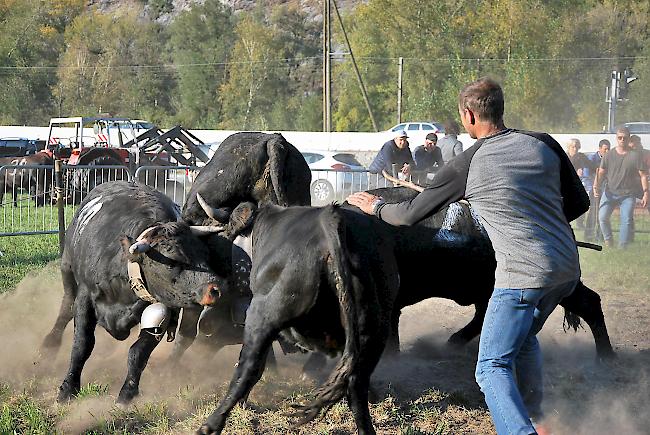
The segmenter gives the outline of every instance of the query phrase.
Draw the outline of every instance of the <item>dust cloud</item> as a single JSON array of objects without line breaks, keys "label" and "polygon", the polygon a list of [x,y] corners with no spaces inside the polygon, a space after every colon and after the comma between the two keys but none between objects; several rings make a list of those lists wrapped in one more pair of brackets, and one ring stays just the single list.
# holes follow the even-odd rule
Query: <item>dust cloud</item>
[{"label": "dust cloud", "polygon": [[[595,349],[590,330],[564,333],[562,326],[562,309],[552,314],[540,336],[545,362],[545,410],[554,434],[645,434],[650,426],[650,414],[646,408],[650,390],[650,350],[648,344],[650,323],[647,319],[647,301],[632,306],[625,296],[610,295],[602,300],[611,336],[619,355],[616,361],[605,364],[596,361]],[[63,290],[56,263],[52,263],[38,273],[28,275],[14,291],[0,295],[0,381],[52,404],[52,408],[67,407],[57,428],[64,433],[80,433],[97,427],[99,421],[108,421],[116,410],[115,400],[125,377],[128,348],[137,338],[137,328],[123,343],[113,339],[100,326],[96,330],[96,346],[82,373],[82,385],[93,383],[108,386],[108,395],[73,400],[70,404],[55,405],[57,389],[67,370],[72,340],[72,321],[67,327],[60,350],[55,358],[44,358],[39,352],[42,340],[52,327],[60,306]],[[448,300],[430,299],[403,310],[400,331],[403,354],[395,359],[384,358],[372,377],[372,388],[377,400],[391,394],[400,403],[410,403],[429,391],[440,391],[440,408],[453,404],[468,410],[485,411],[483,396],[473,378],[478,345],[477,340],[460,349],[448,347],[446,339],[470,320],[474,312],[473,307],[461,307]],[[238,358],[239,346],[229,346],[217,353],[194,346],[189,349],[176,369],[170,369],[166,361],[174,343],[162,342],[154,352],[142,377],[139,396],[133,406],[152,400],[167,400],[167,414],[186,415],[194,413],[196,404],[208,395],[222,395]],[[276,346],[280,374],[271,376],[252,392],[271,406],[291,392],[284,380],[295,383],[306,355],[281,355]],[[477,432],[488,433],[493,429],[484,423]],[[335,361],[329,360],[327,370],[331,369]]]}]

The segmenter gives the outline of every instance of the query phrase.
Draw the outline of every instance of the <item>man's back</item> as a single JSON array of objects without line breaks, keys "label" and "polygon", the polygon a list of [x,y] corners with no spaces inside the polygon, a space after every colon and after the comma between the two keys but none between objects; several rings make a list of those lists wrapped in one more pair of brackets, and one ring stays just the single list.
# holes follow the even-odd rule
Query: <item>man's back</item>
[{"label": "man's back", "polygon": [[455,136],[447,135],[439,140],[437,146],[440,148],[443,160],[446,165],[449,161],[457,155],[463,152],[463,148],[462,144]]},{"label": "man's back", "polygon": [[481,217],[496,252],[498,266],[495,286],[507,288],[534,288],[566,282],[579,277],[579,262],[572,232],[563,210],[560,180],[560,157],[545,141],[548,136],[535,137],[531,134],[514,130],[506,130],[500,133],[479,141],[464,153],[470,159],[465,196]]}]

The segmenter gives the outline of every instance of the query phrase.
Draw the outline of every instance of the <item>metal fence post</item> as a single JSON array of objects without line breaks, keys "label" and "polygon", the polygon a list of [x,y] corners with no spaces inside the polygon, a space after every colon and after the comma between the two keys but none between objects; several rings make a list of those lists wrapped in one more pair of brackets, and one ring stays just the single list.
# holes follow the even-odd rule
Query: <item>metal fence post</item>
[{"label": "metal fence post", "polygon": [[59,252],[61,256],[63,254],[65,239],[65,216],[63,188],[63,178],[62,171],[63,165],[62,160],[58,159],[54,161],[55,173],[55,186],[58,215],[59,239]]}]

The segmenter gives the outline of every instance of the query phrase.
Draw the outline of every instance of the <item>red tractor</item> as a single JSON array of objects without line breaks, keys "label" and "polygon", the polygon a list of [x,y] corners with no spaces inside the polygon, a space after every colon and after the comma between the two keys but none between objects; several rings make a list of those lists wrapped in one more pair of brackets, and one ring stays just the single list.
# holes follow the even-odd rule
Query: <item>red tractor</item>
[{"label": "red tractor", "polygon": [[176,165],[197,166],[197,160],[207,164],[208,158],[200,147],[205,144],[180,125],[164,132],[149,122],[122,117],[88,117],[51,118],[50,123],[46,151],[52,156],[63,160],[69,168],[75,165],[78,169],[66,171],[66,189],[69,195],[75,192],[86,192],[102,182],[118,179],[128,179],[126,171],[133,175],[139,166],[172,166]]}]

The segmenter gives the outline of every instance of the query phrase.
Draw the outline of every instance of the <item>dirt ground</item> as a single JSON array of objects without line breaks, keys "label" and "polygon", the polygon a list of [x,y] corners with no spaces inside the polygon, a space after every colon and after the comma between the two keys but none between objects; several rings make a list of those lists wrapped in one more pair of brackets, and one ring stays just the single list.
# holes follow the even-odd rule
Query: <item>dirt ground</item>
[{"label": "dirt ground", "polygon": [[[585,330],[565,333],[562,327],[562,313],[559,309],[551,316],[540,336],[545,362],[545,407],[554,434],[650,434],[650,412],[647,407],[650,396],[650,296],[606,291],[600,292],[612,342],[618,353],[617,361],[606,365],[597,363],[591,333]],[[473,308],[461,307],[447,300],[431,299],[404,310],[400,332],[403,353],[397,360],[381,362],[373,377],[373,389],[381,401],[390,395],[397,405],[422,401],[436,394],[443,397],[433,400],[450,422],[443,431],[428,426],[420,415],[417,420],[418,433],[494,433],[482,396],[474,380],[473,374],[477,351],[476,340],[459,352],[445,346],[446,339],[472,317]],[[60,304],[62,287],[54,264],[37,274],[31,274],[12,292],[0,296],[0,382],[8,383],[17,390],[25,390],[49,403],[54,403],[57,388],[67,369],[71,339],[72,323],[68,328],[62,347],[55,360],[42,360],[38,353],[39,344],[52,325]],[[195,406],[202,394],[222,394],[238,355],[238,348],[233,346],[219,353],[217,357],[209,357],[190,350],[183,362],[183,369],[170,377],[165,375],[165,358],[172,344],[162,343],[154,353],[142,379],[139,406],[175,393],[179,408]],[[126,353],[136,334],[124,342],[117,342],[98,328],[96,347],[83,373],[82,385],[93,382],[109,386],[109,395],[67,410],[58,428],[65,433],[82,433],[92,428],[98,415],[111,409],[125,375]],[[295,378],[304,357],[291,355],[279,357],[280,373],[277,382],[289,382]],[[399,425],[378,423],[378,433],[402,433]],[[273,400],[285,399],[282,387],[260,401],[273,407]],[[183,385],[193,385],[192,394],[182,395]],[[414,424],[407,415],[400,427]],[[267,375],[262,390],[268,392],[269,379]],[[336,430],[328,433],[350,433]],[[184,433],[182,428],[171,433]]]}]

